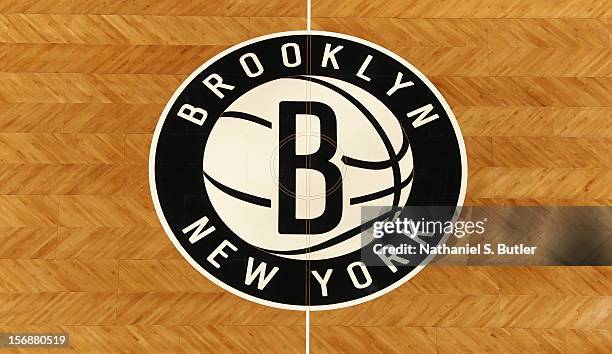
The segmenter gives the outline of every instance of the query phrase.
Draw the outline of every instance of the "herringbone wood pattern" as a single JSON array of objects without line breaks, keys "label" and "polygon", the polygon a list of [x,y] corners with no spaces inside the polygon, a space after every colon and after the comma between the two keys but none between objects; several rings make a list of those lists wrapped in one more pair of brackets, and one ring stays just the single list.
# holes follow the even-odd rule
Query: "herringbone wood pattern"
[{"label": "herringbone wood pattern", "polygon": [[[226,47],[267,32],[305,28],[306,0],[0,0],[0,331],[70,331],[72,352],[303,352],[304,314],[266,308],[237,298],[207,281],[186,263],[162,233],[149,197],[146,165],[151,134],[164,104],[189,72]],[[612,205],[612,0],[313,0],[313,28],[347,33],[374,41],[403,56],[429,76],[450,103],[460,123],[470,158],[468,204],[529,204]],[[313,314],[312,352],[400,352],[449,353],[465,352],[612,353],[612,272],[610,268],[485,268],[429,267],[395,292],[366,304],[347,309]]]}]

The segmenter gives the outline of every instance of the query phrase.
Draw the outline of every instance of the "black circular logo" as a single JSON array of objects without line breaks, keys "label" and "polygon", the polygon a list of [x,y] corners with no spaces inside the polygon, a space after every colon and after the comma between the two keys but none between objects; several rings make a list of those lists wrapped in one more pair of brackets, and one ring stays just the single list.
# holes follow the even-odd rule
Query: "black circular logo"
[{"label": "black circular logo", "polygon": [[[155,130],[150,154],[150,185],[155,208],[166,233],[183,256],[207,278],[234,294],[265,305],[289,309],[334,309],[367,301],[398,287],[419,271],[429,259],[412,260],[397,268],[389,258],[377,264],[364,261],[372,251],[368,231],[376,221],[389,217],[388,213],[372,215],[368,210],[384,207],[394,210],[408,206],[458,206],[463,203],[467,172],[466,155],[461,134],[450,108],[432,84],[410,64],[388,50],[358,38],[334,33],[297,31],[266,35],[229,48],[201,66],[180,86],[168,103]],[[437,245],[444,235],[430,235],[426,242]]]}]

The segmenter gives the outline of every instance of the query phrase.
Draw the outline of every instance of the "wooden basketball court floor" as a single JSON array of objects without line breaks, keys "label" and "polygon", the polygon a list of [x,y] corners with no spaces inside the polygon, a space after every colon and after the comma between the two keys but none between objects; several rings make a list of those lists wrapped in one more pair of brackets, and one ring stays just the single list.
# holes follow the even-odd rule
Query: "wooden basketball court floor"
[{"label": "wooden basketball court floor", "polygon": [[[72,352],[235,352],[288,353],[304,351],[304,313],[279,310],[256,305],[223,291],[191,268],[176,251],[160,227],[151,202],[147,174],[147,158],[153,129],[165,103],[183,79],[205,60],[232,44],[266,33],[305,28],[306,0],[0,0],[0,332],[70,332]],[[313,0],[312,27],[359,36],[382,45],[405,57],[435,83],[455,111],[467,144],[469,171],[467,205],[612,205],[612,0]],[[399,289],[376,300],[347,309],[312,313],[311,350],[315,353],[340,352],[367,353],[454,353],[462,352],[612,353],[612,267],[429,267]]]}]

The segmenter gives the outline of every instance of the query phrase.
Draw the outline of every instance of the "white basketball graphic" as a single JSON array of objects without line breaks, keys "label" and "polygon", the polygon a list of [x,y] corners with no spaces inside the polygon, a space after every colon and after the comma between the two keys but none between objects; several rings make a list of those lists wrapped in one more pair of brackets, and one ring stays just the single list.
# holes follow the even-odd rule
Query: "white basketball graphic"
[{"label": "white basketball graphic", "polygon": [[379,254],[377,245],[441,245],[448,236],[438,232],[418,240],[388,231],[384,238],[373,237],[377,221],[394,221],[399,213],[406,216],[414,209],[449,205],[456,213],[464,201],[467,176],[467,160],[461,132],[450,108],[436,87],[419,71],[396,54],[373,43],[344,34],[316,31],[293,31],[266,35],[235,45],[204,63],[181,84],[164,109],[152,139],[149,167],[149,179],[154,207],[166,234],[189,263],[212,282],[241,297],[264,305],[293,310],[331,310],[363,303],[396,289],[416,274],[430,261],[433,255],[403,255],[403,260]]},{"label": "white basketball graphic", "polygon": [[[373,95],[352,84],[332,78],[313,76],[296,78],[284,78],[270,81],[249,91],[233,102],[215,124],[205,147],[203,162],[205,186],[214,209],[231,230],[251,245],[286,258],[301,259],[320,259],[337,257],[362,248],[361,232],[350,232],[363,224],[361,206],[393,206],[395,190],[399,195],[399,206],[405,205],[410,191],[413,169],[412,154],[409,142],[396,116]],[[281,101],[299,101],[320,102],[330,107],[335,114],[337,126],[337,142],[321,135],[319,119],[313,115],[298,115],[295,139],[297,156],[315,153],[322,144],[334,144],[335,154],[330,160],[341,171],[343,208],[340,222],[333,230],[318,234],[280,234],[278,228],[278,194],[283,185],[279,185],[279,105]],[[335,190],[326,190],[323,176],[316,169],[298,169],[296,179],[296,218],[301,219],[312,219],[320,215],[325,208],[325,195]],[[347,160],[373,162],[376,168],[368,168],[346,162]],[[262,203],[249,203],[239,197],[247,194]],[[399,168],[399,184],[392,171],[392,164]],[[366,117],[365,106],[370,115]]]}]

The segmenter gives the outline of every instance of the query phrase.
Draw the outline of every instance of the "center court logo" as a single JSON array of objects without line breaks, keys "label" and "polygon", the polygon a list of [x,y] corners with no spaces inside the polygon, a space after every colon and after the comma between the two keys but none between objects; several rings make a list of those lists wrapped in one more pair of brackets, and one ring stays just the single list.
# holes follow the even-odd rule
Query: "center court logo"
[{"label": "center court logo", "polygon": [[[388,50],[352,36],[317,31],[277,33],[253,39],[228,49],[198,68],[177,90],[163,112],[153,138],[150,159],[150,183],[155,208],[166,233],[183,256],[205,276],[228,291],[261,304],[288,309],[333,309],[360,303],[381,295],[400,285],[418,272],[428,260],[395,268],[393,259],[387,259],[376,267],[361,261],[366,248],[362,236],[375,222],[390,217],[384,214],[364,219],[363,207],[384,206],[398,208],[406,206],[461,205],[464,198],[467,168],[462,137],[449,107],[434,86],[416,69]],[[426,240],[433,245],[440,243],[444,236],[435,235]]]}]

